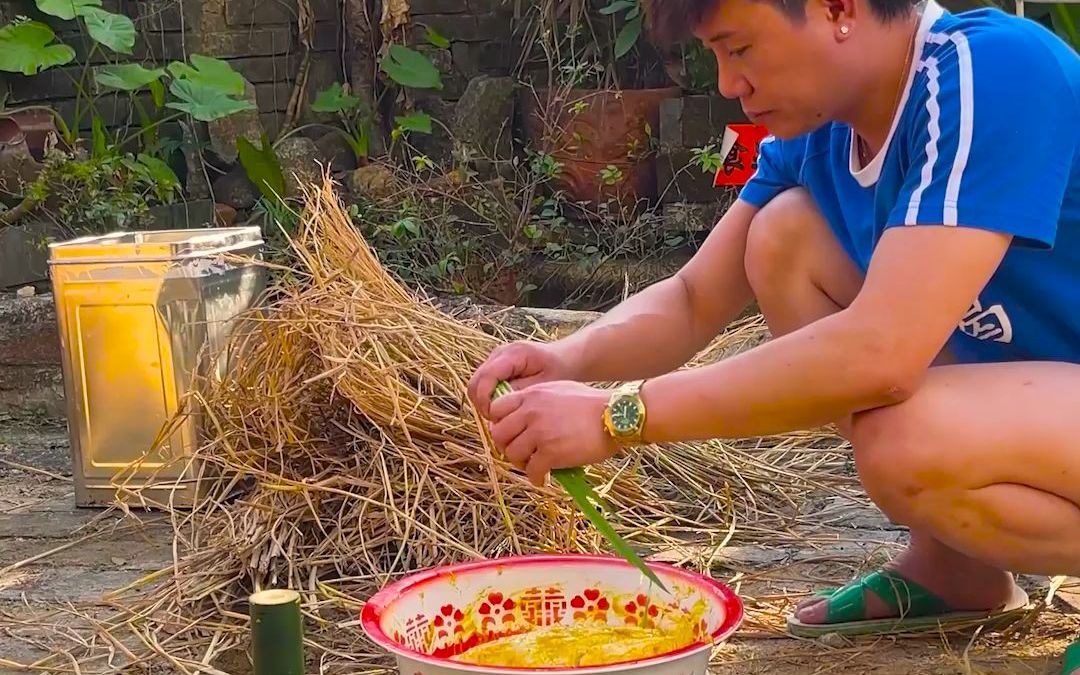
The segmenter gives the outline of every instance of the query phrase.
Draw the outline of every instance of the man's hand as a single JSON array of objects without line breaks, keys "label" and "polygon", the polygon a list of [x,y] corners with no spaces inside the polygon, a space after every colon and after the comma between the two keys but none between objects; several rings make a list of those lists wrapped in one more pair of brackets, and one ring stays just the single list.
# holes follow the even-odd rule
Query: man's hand
[{"label": "man's hand", "polygon": [[551,469],[579,467],[604,461],[617,453],[617,446],[604,430],[602,418],[610,393],[581,383],[565,381],[537,384],[505,395],[490,404],[491,434],[496,445],[516,467],[524,471],[535,486],[543,486]]},{"label": "man's hand", "polygon": [[498,381],[505,381],[514,389],[524,389],[535,384],[573,378],[572,369],[565,356],[561,354],[555,344],[526,341],[519,341],[497,347],[472,376],[468,385],[468,397],[483,417],[490,419],[491,396]]}]

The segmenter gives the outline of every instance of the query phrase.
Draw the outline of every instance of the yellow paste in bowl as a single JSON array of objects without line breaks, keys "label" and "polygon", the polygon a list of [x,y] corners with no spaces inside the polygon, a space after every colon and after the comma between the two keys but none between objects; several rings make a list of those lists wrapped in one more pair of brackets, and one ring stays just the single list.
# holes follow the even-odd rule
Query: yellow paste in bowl
[{"label": "yellow paste in bowl", "polygon": [[687,630],[667,630],[634,626],[612,626],[601,623],[582,623],[569,626],[557,625],[535,629],[521,634],[507,636],[473,647],[453,659],[460,662],[491,667],[566,667],[599,666],[654,657],[686,647],[694,641],[692,632]]}]

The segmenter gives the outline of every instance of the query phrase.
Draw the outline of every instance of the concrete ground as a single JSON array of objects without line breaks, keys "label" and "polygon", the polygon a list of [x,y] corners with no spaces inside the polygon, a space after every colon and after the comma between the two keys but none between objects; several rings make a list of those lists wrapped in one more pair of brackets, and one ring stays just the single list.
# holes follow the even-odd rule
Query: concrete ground
[{"label": "concrete ground", "polygon": [[[717,578],[731,582],[747,601],[748,618],[737,637],[717,650],[714,673],[790,673],[801,675],[830,672],[892,674],[920,672],[927,675],[951,673],[1056,674],[1060,651],[1080,630],[1080,603],[1069,587],[1034,622],[1028,634],[1004,640],[997,636],[971,641],[971,636],[886,639],[797,641],[783,637],[782,616],[794,595],[807,589],[807,579],[821,583],[842,581],[870,562],[883,559],[903,545],[905,533],[885,522],[877,512],[864,505],[839,501],[823,506],[830,525],[816,529],[813,544],[731,548],[724,551],[714,568]],[[30,664],[48,653],[24,641],[38,632],[44,641],[63,628],[54,625],[29,626],[19,622],[41,610],[67,603],[88,610],[105,594],[170,564],[170,528],[163,515],[142,515],[142,525],[98,510],[75,509],[65,426],[42,418],[18,419],[0,416],[0,675],[19,672],[18,664]],[[1025,578],[1021,580],[1037,600],[1046,594],[1047,579]]]}]

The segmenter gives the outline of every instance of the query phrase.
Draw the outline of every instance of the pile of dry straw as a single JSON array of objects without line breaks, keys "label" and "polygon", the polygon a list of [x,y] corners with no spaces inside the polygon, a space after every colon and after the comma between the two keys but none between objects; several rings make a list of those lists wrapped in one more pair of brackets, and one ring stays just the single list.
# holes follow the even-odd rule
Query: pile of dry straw
[{"label": "pile of dry straw", "polygon": [[[500,341],[515,338],[493,320],[455,320],[402,286],[384,271],[327,182],[309,192],[300,230],[292,244],[300,264],[274,291],[274,300],[233,343],[235,365],[225,381],[210,384],[202,405],[211,436],[195,460],[228,479],[193,511],[173,510],[175,565],[113,596],[121,612],[96,625],[79,657],[88,673],[96,662],[154,660],[181,671],[231,670],[226,657],[247,645],[245,597],[256,588],[287,587],[303,590],[310,652],[326,670],[363,670],[388,665],[363,638],[356,619],[364,598],[391,579],[422,567],[475,557],[542,551],[599,551],[604,544],[556,487],[537,489],[493,453],[481,423],[464,394],[470,373]],[[626,537],[651,552],[698,551],[682,562],[702,567],[719,548],[733,540],[761,540],[794,524],[802,494],[843,481],[843,457],[834,438],[820,449],[822,435],[798,434],[736,446],[717,443],[646,448],[591,471],[615,509],[613,521]],[[736,325],[699,358],[704,361],[762,339],[765,329],[758,318]]]}]

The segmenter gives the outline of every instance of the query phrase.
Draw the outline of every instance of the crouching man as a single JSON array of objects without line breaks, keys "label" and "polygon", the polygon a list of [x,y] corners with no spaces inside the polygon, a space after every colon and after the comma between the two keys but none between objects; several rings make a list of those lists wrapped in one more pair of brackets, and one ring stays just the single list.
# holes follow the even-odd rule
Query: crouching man
[{"label": "crouching man", "polygon": [[[1080,574],[1080,56],[1038,24],[990,8],[952,15],[931,0],[916,5],[907,0],[651,0],[648,13],[655,38],[699,38],[717,56],[720,93],[739,100],[749,118],[770,128],[755,175],[691,261],[677,274],[626,300],[591,326],[552,344],[517,343],[500,348],[476,371],[469,395],[490,424],[495,443],[537,484],[553,469],[601,462],[628,445],[776,434],[836,422],[851,442],[864,490],[890,519],[911,528],[911,547],[881,570],[805,602],[788,621],[792,634],[871,633],[909,623],[993,615],[1027,601],[1011,574]],[[756,298],[775,339],[746,352],[704,367],[678,370]],[[1062,673],[1080,675],[1080,646],[1067,651]],[[489,403],[494,384],[508,379],[518,391]],[[582,382],[631,381],[613,395]]]}]

